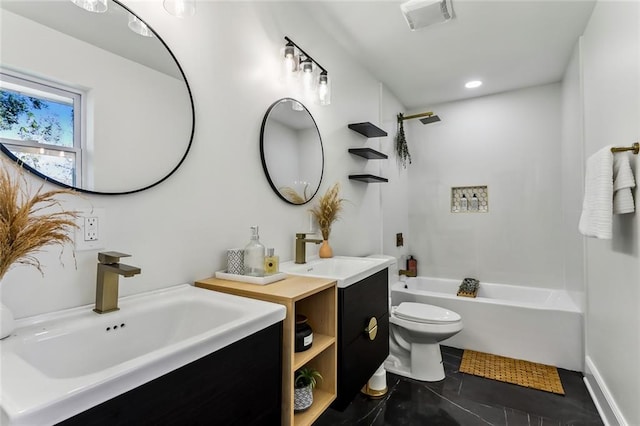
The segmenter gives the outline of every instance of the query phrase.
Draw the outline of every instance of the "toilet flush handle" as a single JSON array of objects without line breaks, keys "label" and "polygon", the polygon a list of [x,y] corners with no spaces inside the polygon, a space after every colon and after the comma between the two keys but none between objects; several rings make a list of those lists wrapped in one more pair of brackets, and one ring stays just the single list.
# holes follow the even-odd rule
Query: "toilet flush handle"
[{"label": "toilet flush handle", "polygon": [[378,330],[377,321],[376,317],[371,317],[367,326],[364,331],[368,336],[371,341],[375,340]]}]

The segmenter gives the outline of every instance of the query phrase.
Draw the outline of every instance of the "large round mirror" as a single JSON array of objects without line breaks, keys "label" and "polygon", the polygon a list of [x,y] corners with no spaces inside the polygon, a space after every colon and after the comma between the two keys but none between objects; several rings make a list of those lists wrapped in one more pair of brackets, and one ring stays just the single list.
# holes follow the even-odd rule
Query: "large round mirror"
[{"label": "large round mirror", "polygon": [[186,156],[192,141],[194,125],[194,111],[191,93],[183,72],[172,53],[158,35],[120,3],[108,0],[107,10],[101,13],[88,12],[70,1],[32,0],[1,0],[0,21],[1,61],[0,76],[0,146],[5,154],[39,176],[58,184],[85,192],[104,194],[121,194],[135,192],[152,187],[169,177],[180,165]]},{"label": "large round mirror", "polygon": [[289,203],[298,205],[307,203],[314,197],[318,190],[322,179],[324,162],[324,156],[322,143],[319,131],[313,117],[303,104],[291,98],[284,98],[271,105],[266,113],[262,124],[260,146],[263,169],[272,188],[279,197]]}]

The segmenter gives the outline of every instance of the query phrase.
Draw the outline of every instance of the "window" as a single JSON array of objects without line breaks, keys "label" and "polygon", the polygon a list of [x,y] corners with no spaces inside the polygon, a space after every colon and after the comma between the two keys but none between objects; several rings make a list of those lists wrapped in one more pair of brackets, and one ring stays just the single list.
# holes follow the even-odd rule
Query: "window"
[{"label": "window", "polygon": [[82,97],[81,93],[54,83],[36,79],[3,70],[0,73],[0,142],[14,155],[26,164],[47,176],[70,186],[79,186],[81,178],[81,107]]}]

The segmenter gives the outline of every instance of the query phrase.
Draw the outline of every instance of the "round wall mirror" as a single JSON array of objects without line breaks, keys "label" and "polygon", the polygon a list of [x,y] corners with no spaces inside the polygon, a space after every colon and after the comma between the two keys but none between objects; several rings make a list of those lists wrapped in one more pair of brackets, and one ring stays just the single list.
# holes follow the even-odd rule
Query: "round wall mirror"
[{"label": "round wall mirror", "polygon": [[29,1],[3,0],[0,4],[1,51],[0,84],[0,147],[4,153],[33,173],[54,183],[88,193],[105,194],[122,194],[136,192],[152,187],[168,178],[184,161],[192,142],[195,116],[191,92],[181,67],[162,39],[137,16],[120,3],[108,0],[106,12],[91,13],[68,1]]},{"label": "round wall mirror", "polygon": [[285,98],[277,101],[270,106],[266,113],[262,123],[260,145],[262,163],[265,174],[273,190],[280,198],[289,203],[299,205],[307,203],[314,197],[318,190],[323,176],[324,158],[322,142],[318,128],[311,114],[302,103],[290,98]]}]

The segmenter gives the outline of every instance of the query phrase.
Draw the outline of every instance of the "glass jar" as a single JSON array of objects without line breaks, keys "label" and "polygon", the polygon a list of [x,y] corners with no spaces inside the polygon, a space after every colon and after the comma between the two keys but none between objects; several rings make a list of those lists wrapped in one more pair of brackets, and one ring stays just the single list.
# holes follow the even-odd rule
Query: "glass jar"
[{"label": "glass jar", "polygon": [[313,333],[312,329],[308,323],[308,318],[305,316],[300,314],[296,314],[295,335],[295,343],[294,347],[296,352],[302,352],[307,350],[312,347],[313,337]]}]

